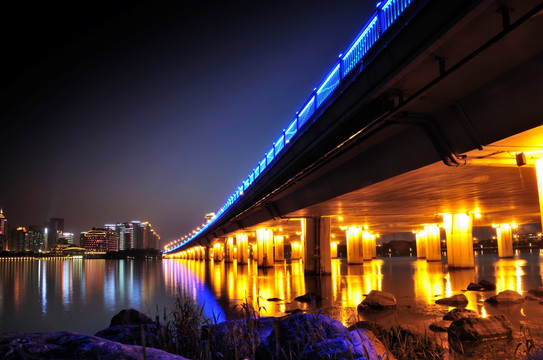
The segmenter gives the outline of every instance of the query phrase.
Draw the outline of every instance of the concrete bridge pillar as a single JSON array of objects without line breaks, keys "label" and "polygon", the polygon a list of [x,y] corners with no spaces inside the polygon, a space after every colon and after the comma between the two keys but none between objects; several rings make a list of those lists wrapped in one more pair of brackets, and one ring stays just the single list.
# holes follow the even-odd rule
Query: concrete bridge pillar
[{"label": "concrete bridge pillar", "polygon": [[536,169],[536,173],[538,190],[539,198],[540,211],[541,223],[543,227],[543,157],[535,161]]},{"label": "concrete bridge pillar", "polygon": [[274,262],[273,253],[273,230],[266,228],[262,229],[258,229],[256,233],[257,239],[258,267],[273,267]]},{"label": "concrete bridge pillar", "polygon": [[291,241],[291,259],[294,260],[298,260],[301,258],[302,250],[302,246],[300,242],[301,241]]},{"label": "concrete bridge pillar", "polygon": [[284,253],[284,237],[281,235],[277,235],[279,236],[274,236],[274,247],[275,261],[277,262],[281,262],[285,260]]},{"label": "concrete bridge pillar", "polygon": [[234,259],[234,238],[232,237],[227,237],[225,241],[224,246],[225,251],[224,252],[224,261],[227,263],[232,263]]},{"label": "concrete bridge pillar", "polygon": [[217,243],[215,243],[213,249],[213,257],[215,262],[219,262],[223,260],[224,256],[224,245],[219,242]]},{"label": "concrete bridge pillar", "polygon": [[500,258],[504,258],[513,257],[514,254],[513,249],[513,236],[512,232],[513,226],[512,224],[499,224],[495,225],[497,238],[498,254]]},{"label": "concrete bridge pillar", "polygon": [[258,248],[257,244],[253,244],[251,245],[252,251],[252,259],[256,261],[258,261]]},{"label": "concrete bridge pillar", "polygon": [[337,247],[338,243],[335,241],[331,241],[330,248],[331,254],[331,258],[333,259],[337,258]]},{"label": "concrete bridge pillar", "polygon": [[205,256],[205,261],[211,261],[212,255],[211,245],[210,247],[209,245],[204,248]]},{"label": "concrete bridge pillar", "polygon": [[365,230],[363,231],[362,232],[362,240],[363,250],[362,252],[363,260],[370,260],[374,257],[373,256],[375,245],[375,236],[368,231],[369,230]]},{"label": "concrete bridge pillar", "polygon": [[238,266],[239,265],[248,263],[249,255],[249,250],[248,235],[244,233],[239,233],[241,234],[236,234],[237,259]]},{"label": "concrete bridge pillar", "polygon": [[302,219],[302,235],[305,245],[305,272],[309,274],[331,274],[331,246],[330,242],[331,236],[330,228],[331,220],[329,217],[317,217],[313,218],[306,218]]},{"label": "concrete bridge pillar", "polygon": [[427,237],[427,234],[426,229],[416,232],[416,240],[417,254],[417,258],[421,258],[422,259],[426,258]]},{"label": "concrete bridge pillar", "polygon": [[438,225],[433,224],[431,225],[426,225],[425,230],[427,238],[426,245],[426,261],[441,261],[441,246],[440,229]]},{"label": "concrete bridge pillar", "polygon": [[350,226],[346,231],[347,255],[347,264],[363,264],[363,256],[362,233],[362,228],[359,226]]},{"label": "concrete bridge pillar", "polygon": [[447,250],[448,266],[451,268],[469,268],[474,267],[473,245],[472,224],[472,216],[466,213],[455,213],[453,214],[447,213],[443,215],[443,224],[446,231],[447,243]]}]

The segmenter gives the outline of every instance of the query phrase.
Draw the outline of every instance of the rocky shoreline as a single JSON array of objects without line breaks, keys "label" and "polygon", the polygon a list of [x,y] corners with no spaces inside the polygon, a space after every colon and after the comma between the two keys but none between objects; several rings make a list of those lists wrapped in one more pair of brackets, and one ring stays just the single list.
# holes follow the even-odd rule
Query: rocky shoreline
[{"label": "rocky shoreline", "polygon": [[[0,359],[185,359],[189,358],[254,359],[362,359],[369,360],[396,359],[393,353],[400,353],[402,358],[411,358],[406,352],[413,351],[420,358],[442,359],[452,349],[457,353],[469,355],[469,349],[483,342],[511,338],[513,331],[511,323],[503,314],[481,317],[475,312],[464,308],[467,303],[465,295],[460,294],[436,300],[436,304],[456,307],[440,320],[430,324],[428,331],[422,332],[409,325],[401,325],[387,330],[366,322],[360,322],[348,328],[337,320],[321,314],[300,313],[279,317],[260,317],[253,310],[246,308],[244,319],[202,325],[197,316],[187,304],[180,304],[173,314],[173,322],[164,324],[134,309],[123,310],[113,317],[109,327],[97,332],[94,336],[65,331],[46,333],[6,333],[0,335]],[[382,291],[371,291],[358,307],[358,312],[375,312],[396,307],[396,300],[393,294]],[[527,300],[538,300],[543,304],[543,286],[529,291],[526,297],[514,291],[506,290],[485,300],[495,306],[518,303]],[[534,343],[532,348],[525,351],[522,359],[543,359],[543,346],[537,348]],[[483,283],[469,285],[470,291],[489,291],[493,284]],[[316,294],[306,294],[298,300],[316,301]],[[439,333],[447,333],[448,344],[439,341]],[[406,346],[413,348],[397,348],[398,344]]]}]

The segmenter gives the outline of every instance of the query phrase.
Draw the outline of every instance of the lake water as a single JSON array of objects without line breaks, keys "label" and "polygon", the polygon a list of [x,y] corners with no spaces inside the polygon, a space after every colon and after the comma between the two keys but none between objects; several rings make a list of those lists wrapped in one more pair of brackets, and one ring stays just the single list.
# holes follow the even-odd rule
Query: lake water
[{"label": "lake water", "polygon": [[[12,331],[35,332],[66,330],[92,334],[108,326],[112,316],[122,309],[134,308],[154,316],[170,308],[179,289],[204,307],[205,314],[210,317],[227,313],[235,317],[240,304],[246,299],[264,315],[283,315],[289,310],[311,308],[322,311],[349,325],[360,319],[375,320],[383,324],[404,323],[417,324],[423,328],[433,321],[438,320],[451,308],[433,303],[438,298],[464,292],[470,301],[468,307],[482,315],[505,314],[512,322],[517,332],[524,323],[536,339],[543,339],[543,306],[537,301],[527,301],[520,305],[493,307],[483,300],[501,291],[510,289],[525,294],[527,290],[543,285],[543,253],[516,254],[513,259],[498,259],[497,255],[476,255],[474,269],[451,270],[442,262],[428,262],[408,257],[375,259],[362,265],[347,265],[345,260],[333,260],[333,275],[322,277],[304,277],[301,262],[278,264],[268,269],[257,269],[256,264],[242,265],[185,260],[143,261],[133,260],[47,259],[0,259],[0,333]],[[356,307],[371,289],[388,291],[396,296],[398,303],[397,310],[371,315],[357,315]],[[496,292],[479,292],[463,291],[470,282],[486,279],[497,285]],[[324,300],[316,304],[303,304],[293,299],[308,292],[318,293]],[[267,301],[278,297],[281,301]]]}]

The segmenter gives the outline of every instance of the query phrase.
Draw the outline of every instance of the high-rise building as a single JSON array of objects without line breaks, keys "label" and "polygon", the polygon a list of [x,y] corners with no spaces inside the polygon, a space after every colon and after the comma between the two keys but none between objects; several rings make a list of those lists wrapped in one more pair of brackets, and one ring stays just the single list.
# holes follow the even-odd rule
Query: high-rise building
[{"label": "high-rise building", "polygon": [[7,250],[17,252],[23,252],[29,250],[29,238],[27,230],[25,227],[19,227],[11,230],[10,236],[9,237],[8,246]]},{"label": "high-rise building", "polygon": [[58,241],[61,237],[64,230],[64,218],[50,218],[50,219],[47,225],[46,248],[48,250],[54,248],[58,243]]},{"label": "high-rise building", "polygon": [[114,231],[106,229],[93,229],[88,231],[82,236],[81,241],[81,247],[85,247],[85,251],[101,252],[112,251],[118,251],[118,234]]},{"label": "high-rise building", "polygon": [[132,246],[132,224],[127,222],[123,223],[120,223],[116,224],[117,232],[119,236],[119,250],[126,250],[131,248]]},{"label": "high-rise building", "polygon": [[28,231],[29,241],[29,250],[33,252],[39,252],[45,250],[45,227],[43,226],[33,225],[29,227]]},{"label": "high-rise building", "polygon": [[7,238],[8,234],[7,223],[7,219],[3,213],[3,209],[0,208],[0,251],[2,251],[6,250],[7,246]]}]

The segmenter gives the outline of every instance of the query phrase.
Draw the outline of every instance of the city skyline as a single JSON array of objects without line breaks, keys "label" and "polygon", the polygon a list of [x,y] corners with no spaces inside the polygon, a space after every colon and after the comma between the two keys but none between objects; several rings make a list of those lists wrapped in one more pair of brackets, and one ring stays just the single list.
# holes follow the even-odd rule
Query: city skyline
[{"label": "city skyline", "polygon": [[144,218],[157,226],[166,242],[185,234],[203,223],[205,214],[217,210],[268,148],[334,62],[338,53],[350,43],[376,5],[351,1],[283,2],[245,3],[230,4],[216,3],[161,6],[137,3],[130,6],[112,5],[105,9],[97,5],[86,10],[68,8],[69,18],[52,5],[27,9],[13,3],[8,10],[11,20],[3,26],[8,38],[8,71],[4,71],[3,100],[7,121],[3,131],[4,164],[0,186],[0,206],[9,212],[11,224],[32,224],[51,217],[64,217],[75,234],[111,219]]}]

